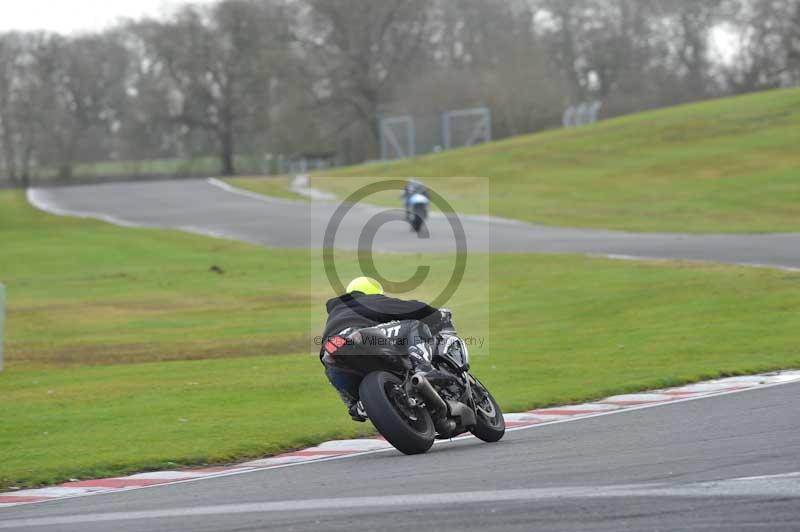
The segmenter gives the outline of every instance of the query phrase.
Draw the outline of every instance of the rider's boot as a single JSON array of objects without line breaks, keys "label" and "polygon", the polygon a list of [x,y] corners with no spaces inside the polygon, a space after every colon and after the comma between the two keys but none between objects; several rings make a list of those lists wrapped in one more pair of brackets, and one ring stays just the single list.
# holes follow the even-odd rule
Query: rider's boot
[{"label": "rider's boot", "polygon": [[353,420],[357,422],[365,422],[368,418],[365,409],[360,401],[356,401],[354,405],[348,408],[348,412]]},{"label": "rider's boot", "polygon": [[346,391],[342,390],[337,390],[342,400],[345,405],[352,420],[359,422],[364,422],[368,419],[362,403]]},{"label": "rider's boot", "polygon": [[426,378],[430,381],[442,380],[447,381],[452,380],[452,376],[447,373],[434,368],[431,363],[431,358],[429,347],[424,344],[419,344],[408,348],[408,353],[413,365],[415,371],[424,373]]}]

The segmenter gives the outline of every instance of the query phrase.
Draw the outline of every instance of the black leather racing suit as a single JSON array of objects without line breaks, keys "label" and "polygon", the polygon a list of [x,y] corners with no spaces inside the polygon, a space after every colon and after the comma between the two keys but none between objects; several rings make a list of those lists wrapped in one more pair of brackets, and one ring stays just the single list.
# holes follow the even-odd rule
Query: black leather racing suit
[{"label": "black leather racing suit", "polygon": [[[347,329],[357,329],[379,325],[389,322],[414,320],[426,324],[434,336],[448,323],[439,310],[419,301],[398,299],[380,295],[366,295],[359,292],[355,292],[328,300],[326,305],[328,317],[322,339],[323,347],[329,338]],[[324,348],[320,349],[320,358],[325,366],[328,379],[337,390],[349,409],[358,401],[358,386],[361,379],[348,372],[342,371],[324,360]],[[409,350],[414,349],[414,345],[409,343]]]}]

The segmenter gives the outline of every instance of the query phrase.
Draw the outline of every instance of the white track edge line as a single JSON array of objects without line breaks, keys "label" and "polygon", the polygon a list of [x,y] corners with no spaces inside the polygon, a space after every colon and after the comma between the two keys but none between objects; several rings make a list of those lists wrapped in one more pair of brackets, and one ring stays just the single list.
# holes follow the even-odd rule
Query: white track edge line
[{"label": "white track edge line", "polygon": [[[231,476],[262,472],[267,470],[312,464],[375,454],[397,450],[392,447],[343,455],[326,457],[299,462],[295,462],[239,471],[224,472],[207,476],[179,480],[146,486],[135,486],[85,494],[70,495],[46,500],[12,504],[16,506],[51,503],[76,498],[89,497],[162,487]],[[798,379],[774,383],[756,385],[739,389],[708,393],[698,396],[635,406],[593,414],[574,416],[565,419],[550,421],[506,429],[506,433],[532,429],[612,415],[658,407],[757,390],[761,390],[789,384],[797,384],[800,380],[799,376]],[[461,441],[469,441],[478,439],[471,435],[463,438],[446,440],[436,440],[433,444],[457,443]]]},{"label": "white track edge line", "polygon": [[308,203],[303,200],[295,200],[287,198],[281,198],[255,192],[240,188],[225,182],[221,179],[212,177],[204,180],[209,184],[222,190],[229,193],[268,203],[284,203],[294,205],[305,205]]}]

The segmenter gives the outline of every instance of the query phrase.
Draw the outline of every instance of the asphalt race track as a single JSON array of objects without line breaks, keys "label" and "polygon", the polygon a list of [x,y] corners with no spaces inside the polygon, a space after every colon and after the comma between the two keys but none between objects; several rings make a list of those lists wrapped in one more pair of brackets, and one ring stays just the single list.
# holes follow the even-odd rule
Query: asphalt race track
[{"label": "asphalt race track", "polygon": [[[436,446],[426,455],[409,457],[390,451],[164,486],[0,509],[0,530],[43,531],[145,531],[371,530],[663,531],[800,531],[800,383],[788,384],[509,432],[500,443],[490,445],[471,439]],[[312,228],[326,224],[336,206],[267,199],[229,192],[200,180],[192,181],[87,186],[36,190],[31,197],[38,206],[60,213],[87,213],[119,223],[176,228],[274,246],[299,247],[319,244]],[[476,217],[461,217],[471,250],[573,252],[721,261],[800,268],[800,235],[717,236],[639,235],[604,231],[557,229],[517,223],[492,222]],[[446,219],[432,218],[429,239],[417,240],[400,221],[383,227],[375,249],[390,240],[392,250],[452,250],[452,234]],[[359,229],[378,210],[367,206],[354,208],[335,244],[355,248],[357,238],[344,236]]]},{"label": "asphalt race track", "polygon": [[[322,235],[338,204],[274,199],[246,193],[233,193],[203,180],[182,180],[155,182],[108,184],[39,189],[30,192],[31,199],[39,206],[58,213],[90,215],[117,223],[155,227],[169,227],[277,247],[320,247]],[[565,229],[470,216],[460,215],[469,251],[584,253],[630,257],[702,260],[742,264],[800,268],[800,234],[722,235],[640,234],[602,230]],[[401,220],[383,225],[375,238],[373,249],[377,251],[450,252],[455,250],[453,231],[448,220],[441,216],[429,219],[429,238],[417,238]],[[358,239],[367,221],[384,210],[359,204],[344,218],[335,242],[336,247],[358,249]]]},{"label": "asphalt race track", "polygon": [[201,481],[8,508],[0,511],[0,530],[117,531],[256,531],[278,528],[292,530],[455,530],[640,531],[797,531],[800,527],[800,410],[796,406],[800,384],[794,383],[512,432],[498,444],[485,444],[473,439],[436,446],[428,454],[409,458],[393,451]]}]

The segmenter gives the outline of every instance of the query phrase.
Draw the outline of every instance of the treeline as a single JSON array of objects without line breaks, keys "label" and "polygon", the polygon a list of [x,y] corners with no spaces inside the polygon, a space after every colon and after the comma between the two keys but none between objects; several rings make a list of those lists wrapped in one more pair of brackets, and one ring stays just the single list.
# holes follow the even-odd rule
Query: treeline
[{"label": "treeline", "polygon": [[[484,104],[492,108],[495,136],[502,137],[558,126],[565,106],[591,100],[602,100],[605,117],[716,96],[791,85],[800,80],[800,0],[224,0],[212,5],[187,5],[166,18],[124,22],[105,32],[68,37],[47,33],[0,33],[0,174],[16,185],[46,173],[63,180],[71,179],[79,163],[216,156],[222,174],[235,174],[237,157],[319,151],[336,152],[344,162],[353,163],[377,157],[378,115],[395,112],[425,113]],[[723,30],[734,46],[724,57],[715,56],[712,35]]]}]

